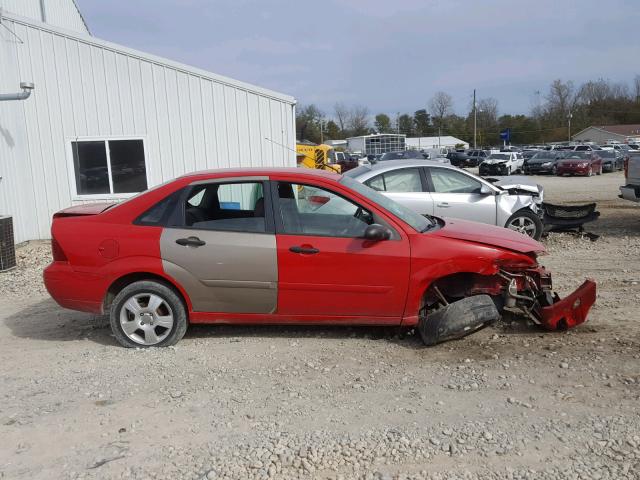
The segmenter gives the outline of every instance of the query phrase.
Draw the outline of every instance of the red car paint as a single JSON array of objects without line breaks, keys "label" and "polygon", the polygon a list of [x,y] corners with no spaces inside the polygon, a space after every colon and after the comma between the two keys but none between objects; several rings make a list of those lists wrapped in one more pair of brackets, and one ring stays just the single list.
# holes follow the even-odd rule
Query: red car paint
[{"label": "red car paint", "polygon": [[[543,244],[510,230],[477,223],[444,219],[439,230],[421,234],[390,213],[367,198],[339,183],[340,176],[332,173],[302,169],[245,169],[212,171],[184,176],[117,205],[94,204],[70,208],[54,215],[52,230],[54,261],[44,271],[45,284],[52,297],[63,307],[101,314],[109,309],[109,290],[115,285],[126,285],[127,281],[150,277],[161,278],[175,286],[184,299],[191,323],[299,323],[368,324],[413,326],[417,324],[425,292],[436,280],[456,274],[475,274],[480,279],[469,291],[498,293],[503,290],[499,274],[504,269],[540,271],[535,256],[544,252]],[[196,181],[237,176],[260,176],[279,181],[301,182],[329,189],[352,200],[380,216],[399,234],[399,240],[375,242],[352,238],[296,236],[276,234],[278,258],[278,304],[275,312],[263,314],[194,311],[186,290],[163,270],[159,241],[163,228],[133,224],[139,215],[172,193]],[[553,329],[561,318],[573,315],[568,327],[582,322],[595,299],[595,287],[576,291],[569,301],[555,304],[545,310],[543,325]],[[301,245],[319,248],[320,254],[309,256],[290,253],[289,246]],[[574,316],[569,308],[580,298],[580,312]]]},{"label": "red car paint", "polygon": [[580,159],[569,158],[561,160],[556,164],[558,176],[567,175],[579,175],[590,176],[593,174],[599,174],[602,170],[603,161],[601,157],[595,154],[592,154],[586,158]]}]

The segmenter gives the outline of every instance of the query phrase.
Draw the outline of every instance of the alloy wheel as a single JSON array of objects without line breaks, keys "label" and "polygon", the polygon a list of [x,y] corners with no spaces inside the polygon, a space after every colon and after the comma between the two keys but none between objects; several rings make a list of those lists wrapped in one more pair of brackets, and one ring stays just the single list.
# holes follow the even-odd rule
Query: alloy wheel
[{"label": "alloy wheel", "polygon": [[515,217],[506,227],[510,229],[526,235],[533,238],[536,233],[536,226],[534,222],[530,218],[523,216],[519,217]]},{"label": "alloy wheel", "polygon": [[148,346],[155,345],[161,342],[167,338],[171,332],[174,325],[174,316],[170,306],[162,297],[153,293],[140,293],[131,296],[122,306],[120,312],[120,325],[124,334],[132,341],[138,344]]}]

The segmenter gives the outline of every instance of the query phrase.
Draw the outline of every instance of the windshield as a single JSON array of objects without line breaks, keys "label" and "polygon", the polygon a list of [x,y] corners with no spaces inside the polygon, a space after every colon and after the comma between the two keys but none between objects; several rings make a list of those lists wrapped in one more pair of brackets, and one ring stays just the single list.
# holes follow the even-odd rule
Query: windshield
[{"label": "windshield", "polygon": [[407,151],[389,152],[384,154],[380,157],[380,161],[394,160],[403,159],[424,159],[424,155],[417,151],[411,151],[409,150]]},{"label": "windshield", "polygon": [[423,216],[383,195],[363,184],[356,181],[348,176],[343,176],[339,182],[367,198],[378,205],[396,216],[419,232],[423,232],[436,225],[435,221]]},{"label": "windshield", "polygon": [[540,152],[535,154],[532,158],[532,160],[555,160],[558,154],[554,153],[545,151],[546,152]]},{"label": "windshield", "polygon": [[604,158],[615,158],[616,156],[616,152],[613,150],[604,150],[598,152],[598,155]]},{"label": "windshield", "polygon": [[487,157],[490,159],[509,160],[510,158],[510,154],[494,154]]}]

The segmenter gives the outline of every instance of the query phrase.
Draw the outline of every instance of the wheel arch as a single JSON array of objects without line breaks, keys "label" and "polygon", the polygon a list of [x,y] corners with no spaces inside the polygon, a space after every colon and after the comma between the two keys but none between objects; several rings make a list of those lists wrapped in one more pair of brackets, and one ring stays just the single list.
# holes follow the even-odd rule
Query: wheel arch
[{"label": "wheel arch", "polygon": [[123,289],[134,282],[143,281],[155,281],[166,286],[175,292],[182,302],[188,315],[191,310],[191,303],[186,293],[178,286],[176,282],[171,279],[156,273],[141,271],[127,273],[114,280],[108,288],[103,301],[103,310],[107,315],[115,297]]}]

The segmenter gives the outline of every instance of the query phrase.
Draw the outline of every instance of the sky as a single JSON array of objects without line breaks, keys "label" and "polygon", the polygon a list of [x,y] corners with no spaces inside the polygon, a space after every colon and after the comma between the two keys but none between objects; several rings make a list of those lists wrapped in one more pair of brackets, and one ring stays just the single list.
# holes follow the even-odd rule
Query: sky
[{"label": "sky", "polygon": [[455,113],[467,114],[475,88],[479,98],[496,97],[500,113],[528,113],[536,103],[543,100],[549,85],[556,78],[581,82],[600,78],[629,83],[640,70],[637,66],[640,50],[640,9],[636,0],[430,0],[76,0],[94,36],[294,96],[300,105],[314,103],[330,117],[336,102],[365,105],[374,114],[381,112],[393,115],[425,108],[436,91],[445,91],[453,97]]}]

